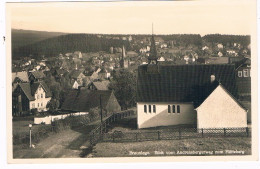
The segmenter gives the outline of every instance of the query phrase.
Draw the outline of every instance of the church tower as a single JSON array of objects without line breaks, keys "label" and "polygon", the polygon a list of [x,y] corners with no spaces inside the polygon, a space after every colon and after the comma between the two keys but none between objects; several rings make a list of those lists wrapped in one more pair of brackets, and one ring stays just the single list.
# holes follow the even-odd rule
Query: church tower
[{"label": "church tower", "polygon": [[122,55],[120,61],[120,68],[125,68],[125,54],[126,56],[125,52],[125,48],[123,44],[122,51]]},{"label": "church tower", "polygon": [[148,57],[148,64],[157,64],[158,61],[156,60],[158,59],[157,54],[155,42],[153,32],[153,24],[152,26],[152,31],[151,44],[150,53]]}]

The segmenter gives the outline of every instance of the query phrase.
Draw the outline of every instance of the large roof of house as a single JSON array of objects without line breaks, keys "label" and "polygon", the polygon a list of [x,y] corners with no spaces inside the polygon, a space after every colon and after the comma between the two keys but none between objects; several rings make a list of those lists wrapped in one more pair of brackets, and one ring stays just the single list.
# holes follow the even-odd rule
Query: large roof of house
[{"label": "large roof of house", "polygon": [[98,82],[93,82],[93,84],[97,89],[98,90],[108,90],[109,81],[96,81]]},{"label": "large roof of house", "polygon": [[41,79],[45,78],[45,74],[43,72],[39,71],[35,71],[30,73],[37,79]]},{"label": "large roof of house", "polygon": [[70,75],[72,79],[73,78],[78,78],[79,76],[82,72],[79,70],[73,70]]},{"label": "large roof of house", "polygon": [[219,64],[217,65],[142,65],[138,67],[137,94],[137,102],[192,102],[196,105],[201,103],[207,96],[210,92],[212,87],[212,83],[210,81],[211,75],[215,75],[215,80],[220,82],[232,95],[236,96],[237,89],[235,82],[235,66],[230,64]]},{"label": "large roof of house", "polygon": [[111,95],[113,94],[112,91],[108,90],[104,91],[98,90],[89,90],[84,89],[80,90],[71,90],[66,94],[66,98],[64,103],[62,105],[61,109],[63,110],[76,111],[87,112],[92,108],[94,108],[100,106],[100,96],[101,94],[101,99],[102,107],[106,107],[107,104]]},{"label": "large roof of house", "polygon": [[16,79],[14,78],[19,78],[20,79],[24,82],[28,82],[29,81],[27,72],[23,71],[24,72],[16,72],[12,73],[12,82]]},{"label": "large roof of house", "polygon": [[27,83],[20,83],[19,85],[24,93],[25,93],[26,96],[30,101],[35,100],[34,96],[37,89],[38,89],[39,85],[43,85],[42,86],[46,93],[46,97],[51,97],[52,95],[51,91],[50,90],[47,85],[43,82],[34,82],[33,84]]}]

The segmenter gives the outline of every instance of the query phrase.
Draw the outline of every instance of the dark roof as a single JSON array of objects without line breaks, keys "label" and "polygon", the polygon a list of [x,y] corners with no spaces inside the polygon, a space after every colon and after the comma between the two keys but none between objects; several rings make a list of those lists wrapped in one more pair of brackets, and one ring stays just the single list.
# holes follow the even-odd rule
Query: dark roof
[{"label": "dark roof", "polygon": [[41,79],[45,78],[45,74],[43,72],[39,71],[35,71],[30,73],[37,79]]},{"label": "dark roof", "polygon": [[215,79],[221,83],[232,95],[236,96],[237,91],[235,81],[235,66],[230,64],[217,65],[155,65],[151,68],[149,68],[153,65],[142,65],[138,67],[137,92],[137,102],[193,102],[195,106],[201,103],[208,95],[212,90],[212,86],[214,89],[214,84],[210,83],[211,75],[215,75]]},{"label": "dark roof", "polygon": [[31,90],[30,83],[20,83],[19,85],[24,93],[25,93],[26,96],[30,101],[35,100],[35,99],[31,93]]},{"label": "dark roof", "polygon": [[244,58],[240,60],[232,63],[236,64],[235,65],[236,69],[237,69],[242,66],[245,65],[251,65],[251,59],[249,58]]},{"label": "dark roof", "polygon": [[46,96],[47,97],[51,97],[52,95],[51,91],[50,90],[47,85],[43,82],[34,82],[33,84],[27,83],[20,83],[19,85],[24,93],[25,93],[26,97],[31,101],[35,100],[34,96],[36,91],[38,88],[40,84],[41,84],[46,93],[45,97]]},{"label": "dark roof", "polygon": [[93,84],[96,88],[98,90],[108,90],[109,81],[96,81],[98,82],[93,82]]},{"label": "dark roof", "polygon": [[101,96],[102,107],[104,107],[105,108],[109,100],[109,99],[113,93],[112,91],[108,90],[104,91],[94,90],[88,90],[84,89],[82,90],[71,90],[66,94],[66,98],[61,108],[63,110],[76,111],[87,112],[92,108],[94,108],[100,106],[100,94],[102,97]]},{"label": "dark roof", "polygon": [[78,70],[73,70],[70,75],[71,78],[78,78],[78,77],[82,72]]}]

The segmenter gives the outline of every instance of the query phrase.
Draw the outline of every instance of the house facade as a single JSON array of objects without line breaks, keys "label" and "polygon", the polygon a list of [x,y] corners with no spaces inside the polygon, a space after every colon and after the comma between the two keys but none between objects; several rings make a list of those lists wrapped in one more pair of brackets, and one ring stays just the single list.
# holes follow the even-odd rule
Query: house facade
[{"label": "house facade", "polygon": [[[212,126],[203,126],[201,127],[222,128],[228,127],[232,126],[228,123],[228,117],[234,115],[228,110],[236,105],[236,101],[232,101],[237,92],[237,89],[235,81],[235,66],[231,64],[203,65],[153,65],[149,64],[139,66],[138,70],[137,91],[137,118],[138,128],[146,128],[159,126],[178,125],[198,125],[199,122],[208,121],[214,121],[215,123],[211,122]],[[207,103],[206,107],[213,107],[212,105],[216,104],[215,107],[220,109],[214,109],[210,112],[202,111],[202,107],[197,109],[201,116],[197,116],[196,108],[202,104],[207,99],[211,93],[218,89],[219,81],[220,81],[224,89],[230,93],[230,97],[224,98],[224,96],[219,98],[222,102],[216,102],[213,101],[204,103],[203,108]],[[246,113],[243,108],[239,117],[233,118],[234,122],[233,127],[241,127],[246,125]],[[223,123],[219,125],[214,116],[210,116],[210,114],[215,114],[220,113],[219,110],[223,116],[219,116],[220,120],[222,118]],[[231,104],[229,108],[222,103],[224,102]],[[203,117],[201,112],[208,113],[208,115]],[[213,100],[218,99],[217,96],[213,95]],[[226,113],[225,117],[222,113]]]},{"label": "house facade", "polygon": [[236,65],[237,65],[236,72],[236,81],[238,89],[238,94],[241,99],[246,99],[250,100],[251,96],[251,60],[248,58],[246,58],[242,60],[237,62]]},{"label": "house facade", "polygon": [[197,114],[197,128],[230,128],[247,127],[247,111],[224,87],[220,84],[206,99],[200,106],[196,108]]},{"label": "house facade", "polygon": [[35,82],[33,83],[20,83],[14,91],[13,90],[12,99],[13,115],[15,116],[19,116],[23,115],[30,114],[32,109],[37,109],[37,111],[47,111],[46,107],[48,103],[51,99],[52,94],[51,94],[50,90],[44,82]]},{"label": "house facade", "polygon": [[193,103],[173,102],[157,103],[159,102],[138,102],[137,104],[138,116],[137,125],[138,123],[138,128],[146,128],[160,126],[178,125],[185,124],[196,124],[196,113],[194,109]]}]

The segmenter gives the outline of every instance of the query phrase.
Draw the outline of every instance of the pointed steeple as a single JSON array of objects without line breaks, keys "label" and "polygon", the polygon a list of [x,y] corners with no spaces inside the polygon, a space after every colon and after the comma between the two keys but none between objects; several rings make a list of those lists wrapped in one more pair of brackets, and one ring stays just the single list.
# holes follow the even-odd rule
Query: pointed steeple
[{"label": "pointed steeple", "polygon": [[125,48],[123,44],[122,51],[122,55],[120,61],[120,67],[123,68],[124,68],[124,64],[125,54]]},{"label": "pointed steeple", "polygon": [[152,26],[152,31],[151,44],[150,53],[148,59],[148,64],[157,64],[157,58],[158,60],[157,53],[155,43],[153,32],[153,23]]}]

